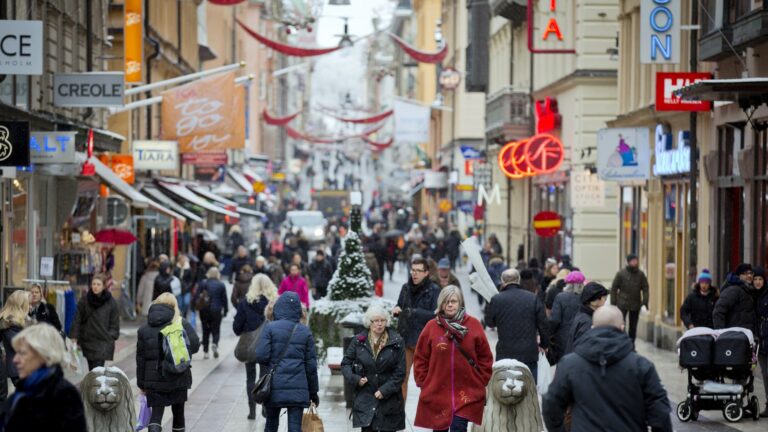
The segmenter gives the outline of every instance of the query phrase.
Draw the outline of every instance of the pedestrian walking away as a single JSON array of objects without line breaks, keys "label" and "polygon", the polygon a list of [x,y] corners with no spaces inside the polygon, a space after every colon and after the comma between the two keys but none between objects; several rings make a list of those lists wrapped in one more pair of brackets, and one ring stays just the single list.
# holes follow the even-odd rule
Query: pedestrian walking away
[{"label": "pedestrian walking away", "polygon": [[419,337],[414,358],[414,375],[417,386],[421,388],[414,425],[439,431],[467,432],[468,422],[480,425],[482,420],[486,394],[485,388],[489,381],[492,373],[493,356],[484,331],[479,320],[466,314],[462,290],[455,286],[449,286],[440,291],[437,303],[436,318],[429,321]]},{"label": "pedestrian walking away", "polygon": [[708,270],[704,268],[698,277],[697,283],[695,284],[691,293],[687,296],[680,309],[680,315],[684,326],[688,329],[696,327],[702,327],[713,328],[713,318],[714,306],[718,299],[719,295],[717,288],[712,285],[712,277]]},{"label": "pedestrian walking away", "polygon": [[223,282],[220,281],[220,271],[215,267],[210,267],[206,274],[206,279],[199,284],[194,303],[198,307],[203,333],[202,342],[204,353],[204,359],[209,359],[209,343],[212,337],[212,349],[214,358],[219,358],[218,346],[220,339],[220,328],[222,319],[228,312],[228,303],[226,295],[226,288]]},{"label": "pedestrian walking away", "polygon": [[[233,324],[233,330],[235,335],[239,336],[257,329],[263,324],[266,318],[265,313],[268,304],[272,301],[278,298],[277,290],[269,277],[264,274],[257,274],[252,280],[249,289],[245,296],[238,304],[236,308],[236,313]],[[257,377],[256,372],[256,362],[245,362],[246,376],[246,387],[248,400],[249,410],[247,418],[250,420],[255,420],[255,404],[252,393],[255,386]]]},{"label": "pedestrian walking away", "polygon": [[583,291],[585,278],[583,274],[579,271],[572,271],[565,279],[566,285],[562,293],[557,295],[554,302],[550,319],[550,331],[553,336],[554,345],[550,351],[550,359],[553,363],[557,363],[561,357],[565,354],[570,336],[571,328],[573,321],[580,310],[582,305],[581,300],[581,295]]},{"label": "pedestrian walking away", "polygon": [[595,310],[605,305],[609,293],[605,287],[595,282],[591,282],[584,287],[581,296],[581,308],[574,318],[570,328],[568,341],[566,345],[565,354],[572,352],[576,342],[579,338],[591,328],[592,324],[592,316]]},{"label": "pedestrian walking away", "polygon": [[302,315],[302,306],[297,293],[287,292],[277,299],[274,306],[274,321],[267,323],[257,344],[256,353],[257,363],[275,372],[271,382],[271,393],[266,405],[266,419],[265,432],[278,432],[281,409],[287,408],[288,432],[301,432],[302,410],[310,406],[310,402],[319,405],[317,365],[314,339],[309,328],[299,322]]},{"label": "pedestrian walking away", "polygon": [[571,432],[589,431],[603,432],[628,431],[646,431],[671,432],[670,405],[667,394],[652,363],[635,352],[632,341],[624,331],[624,314],[616,306],[604,306],[595,311],[593,327],[577,341],[573,353],[566,355],[558,365],[553,381],[543,399],[543,416],[548,432],[564,432],[564,420],[566,409],[570,406],[572,413]]},{"label": "pedestrian walking away", "polygon": [[77,310],[70,333],[71,340],[81,347],[83,355],[87,360],[89,370],[102,366],[108,361],[113,359],[115,348],[115,341],[119,338],[120,330],[119,310],[116,302],[109,291],[105,290],[103,275],[94,275],[88,292],[78,301]]},{"label": "pedestrian walking away", "polygon": [[639,269],[639,260],[636,254],[629,254],[626,259],[627,263],[626,267],[618,272],[613,281],[611,288],[611,302],[615,305],[623,312],[624,316],[628,316],[628,329],[629,335],[633,343],[635,342],[640,309],[643,307],[648,308],[649,296],[649,286],[647,278],[644,272]]},{"label": "pedestrian walking away", "polygon": [[401,388],[405,374],[405,349],[402,337],[393,329],[389,328],[391,315],[379,305],[371,305],[365,313],[363,322],[367,330],[357,335],[348,346],[341,364],[344,378],[349,384],[355,386],[355,393],[352,411],[353,428],[362,428],[362,432],[387,431],[397,431],[405,428],[405,414]]}]

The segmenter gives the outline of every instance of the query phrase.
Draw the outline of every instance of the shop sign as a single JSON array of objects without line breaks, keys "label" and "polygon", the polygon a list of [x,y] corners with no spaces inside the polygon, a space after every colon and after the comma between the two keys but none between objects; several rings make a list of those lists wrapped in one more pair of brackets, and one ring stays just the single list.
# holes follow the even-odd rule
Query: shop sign
[{"label": "shop sign", "polygon": [[560,215],[554,212],[548,211],[543,211],[536,214],[533,219],[533,227],[537,235],[541,237],[552,237],[556,235],[561,228],[562,224]]},{"label": "shop sign", "polygon": [[448,90],[453,90],[457,88],[460,84],[461,80],[461,73],[452,67],[448,67],[443,69],[440,73],[439,77],[439,81],[442,88]]},{"label": "shop sign", "polygon": [[544,100],[537,100],[535,104],[537,123],[536,121],[537,129],[537,133],[546,133],[560,128],[562,119],[561,115],[559,112],[557,100],[547,96]]},{"label": "shop sign", "polygon": [[597,136],[598,161],[597,166],[599,177],[606,181],[643,181],[649,179],[650,169],[650,141],[648,128],[613,128],[599,130]]},{"label": "shop sign", "polygon": [[446,213],[450,212],[453,209],[451,201],[448,199],[443,199],[439,201],[438,206],[441,212]]},{"label": "shop sign", "polygon": [[444,172],[426,171],[424,173],[424,187],[427,189],[444,189],[448,187],[448,174]]},{"label": "shop sign", "polygon": [[67,74],[55,73],[54,78],[54,105],[61,107],[116,107],[124,105],[124,74],[120,72],[89,72]]},{"label": "shop sign", "polygon": [[123,34],[125,83],[140,84],[143,78],[143,47],[144,31],[143,0],[125,0],[124,5],[124,29]]},{"label": "shop sign", "polygon": [[596,207],[603,207],[605,204],[605,182],[601,180],[597,174],[593,174],[587,170],[582,171],[571,171],[570,177],[571,201],[571,207],[575,208]]},{"label": "shop sign", "polygon": [[[146,140],[138,140],[133,142],[133,157],[136,170],[173,170],[177,169],[179,160],[178,143],[174,141]],[[197,156],[194,154],[187,154],[190,156]]]},{"label": "shop sign", "polygon": [[654,175],[658,176],[682,174],[690,172],[690,158],[689,135],[689,131],[679,131],[677,138],[678,139],[676,148],[672,148],[672,140],[673,136],[663,124],[659,124],[656,129],[655,136],[655,162],[653,168]]},{"label": "shop sign", "polygon": [[54,257],[41,257],[40,268],[40,276],[44,278],[48,278],[53,277],[54,269]]},{"label": "shop sign", "polygon": [[184,164],[216,166],[221,165],[226,165],[228,162],[227,152],[214,152],[212,153],[182,153],[182,163]]},{"label": "shop sign", "polygon": [[559,169],[564,160],[564,146],[558,138],[549,134],[538,134],[530,138],[506,144],[499,153],[498,162],[501,170],[508,178],[517,179],[555,172]]},{"label": "shop sign", "polygon": [[111,156],[111,169],[115,172],[117,176],[129,184],[135,184],[135,173],[134,160],[132,155],[122,154],[116,154]]},{"label": "shop sign", "polygon": [[405,101],[397,100],[393,104],[395,129],[394,138],[397,143],[407,143],[414,144],[423,143],[429,141],[430,133],[429,129],[430,121],[430,107]]},{"label": "shop sign", "polygon": [[194,179],[198,181],[207,182],[223,182],[225,177],[226,169],[226,165],[205,165],[201,166],[196,164],[194,167]]},{"label": "shop sign", "polygon": [[481,159],[481,152],[473,147],[469,145],[461,145],[460,148],[463,158],[467,160]]},{"label": "shop sign", "polygon": [[[551,0],[543,4],[535,5],[533,0],[527,0],[527,41],[529,51],[533,53],[566,54],[575,54],[575,50],[565,44],[573,39],[568,33],[568,25],[572,20],[572,2],[567,2]],[[541,15],[534,18],[534,12]],[[541,46],[536,48],[536,41]]]},{"label": "shop sign", "polygon": [[640,0],[640,61],[644,64],[658,64],[663,63],[676,64],[680,63],[680,22],[682,18],[681,9],[681,0]]},{"label": "shop sign", "polygon": [[0,20],[0,75],[43,75],[43,26],[42,21]]},{"label": "shop sign", "polygon": [[11,167],[26,166],[30,165],[30,126],[29,122],[21,121],[0,121],[0,166],[5,167]]},{"label": "shop sign", "polygon": [[36,164],[54,163],[71,164],[76,162],[75,136],[78,132],[32,132],[30,136],[30,140],[29,144],[30,150],[31,163]]},{"label": "shop sign", "polygon": [[674,94],[676,91],[700,81],[712,79],[713,75],[709,73],[678,73],[658,72],[656,75],[656,100],[655,107],[656,111],[709,111],[711,106],[711,101],[706,101],[686,100]]},{"label": "shop sign", "polygon": [[491,190],[490,195],[484,184],[480,184],[478,187],[477,200],[477,205],[480,206],[484,204],[489,205],[495,203],[501,206],[501,197],[500,188],[498,184],[494,184]]}]

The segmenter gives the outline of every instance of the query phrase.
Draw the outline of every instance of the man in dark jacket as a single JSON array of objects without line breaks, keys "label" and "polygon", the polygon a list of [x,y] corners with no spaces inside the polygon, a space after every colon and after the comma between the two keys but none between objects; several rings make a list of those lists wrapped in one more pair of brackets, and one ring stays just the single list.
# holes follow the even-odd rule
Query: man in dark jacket
[{"label": "man in dark jacket", "polygon": [[594,311],[603,306],[607,300],[608,290],[597,282],[591,282],[584,287],[581,296],[581,308],[574,318],[570,330],[570,334],[565,352],[566,354],[572,352],[574,347],[581,336],[587,332],[592,326],[592,318]]},{"label": "man in dark jacket", "polygon": [[308,272],[311,285],[311,291],[313,299],[317,300],[327,295],[328,284],[333,276],[333,266],[326,260],[324,251],[320,249],[316,253],[314,261],[309,265]]},{"label": "man in dark jacket", "polygon": [[751,286],[753,275],[753,270],[750,264],[744,263],[739,265],[733,273],[729,275],[725,287],[722,289],[720,297],[715,305],[713,313],[713,324],[715,329],[719,329],[733,327],[742,327],[751,330],[754,334],[756,317],[755,312],[755,306],[754,291]]},{"label": "man in dark jacket", "polygon": [[492,298],[485,315],[485,322],[487,326],[497,328],[499,337],[496,348],[496,359],[515,359],[526,364],[536,378],[539,348],[538,335],[542,349],[549,349],[550,342],[544,306],[536,295],[520,287],[520,273],[515,269],[508,269],[501,274],[502,286],[501,292]]},{"label": "man in dark jacket", "polygon": [[172,293],[172,289],[171,284],[174,278],[170,262],[164,261],[160,264],[159,273],[154,282],[152,299],[153,301],[161,294],[165,292]]},{"label": "man in dark jacket", "polygon": [[637,325],[641,307],[648,307],[649,297],[649,286],[647,278],[644,272],[639,269],[639,260],[636,254],[629,254],[627,257],[627,266],[616,274],[611,287],[611,298],[612,304],[616,305],[623,313],[625,317],[629,316],[628,330],[630,337],[634,344],[636,337]]},{"label": "man in dark jacket", "polygon": [[404,401],[407,397],[407,388],[416,345],[420,334],[430,319],[434,318],[437,307],[437,298],[441,289],[429,279],[429,268],[427,262],[424,258],[416,258],[411,263],[410,277],[408,282],[403,285],[396,305],[392,312],[394,316],[399,316],[398,331],[404,339],[406,358],[406,372],[402,387]]},{"label": "man in dark jacket", "polygon": [[634,352],[632,340],[624,333],[624,318],[622,312],[614,306],[603,306],[594,313],[594,327],[577,342],[574,352],[564,357],[558,365],[557,371],[547,393],[543,397],[543,416],[548,432],[564,431],[564,418],[566,410],[570,405],[572,412],[571,431],[645,431],[650,427],[652,431],[671,432],[670,407],[667,394],[652,363]]},{"label": "man in dark jacket", "polygon": [[237,248],[236,255],[232,260],[231,270],[230,277],[230,282],[233,282],[240,273],[243,267],[247,266],[254,267],[250,257],[248,255],[248,250],[242,245]]}]

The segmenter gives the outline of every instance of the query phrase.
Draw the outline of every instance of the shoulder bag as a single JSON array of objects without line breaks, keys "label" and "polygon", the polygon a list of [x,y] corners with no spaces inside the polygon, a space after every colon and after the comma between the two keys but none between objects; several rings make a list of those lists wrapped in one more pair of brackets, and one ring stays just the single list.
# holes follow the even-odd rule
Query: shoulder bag
[{"label": "shoulder bag", "polygon": [[269,401],[271,394],[271,382],[276,370],[286,353],[292,338],[295,333],[298,324],[295,324],[288,340],[280,355],[274,365],[269,372],[260,377],[255,386],[252,392],[254,402],[258,404],[264,404]]},{"label": "shoulder bag", "polygon": [[266,322],[265,320],[254,330],[242,334],[239,339],[234,351],[234,356],[238,361],[246,363],[256,361],[256,346],[259,340]]}]

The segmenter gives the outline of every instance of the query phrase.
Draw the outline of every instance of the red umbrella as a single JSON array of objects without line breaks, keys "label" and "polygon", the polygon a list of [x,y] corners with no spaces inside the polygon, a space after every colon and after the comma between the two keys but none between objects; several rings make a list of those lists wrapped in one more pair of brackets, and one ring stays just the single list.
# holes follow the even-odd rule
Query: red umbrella
[{"label": "red umbrella", "polygon": [[94,234],[95,239],[97,242],[118,245],[128,245],[134,243],[138,239],[131,232],[124,230],[113,228],[109,229],[101,230]]}]

